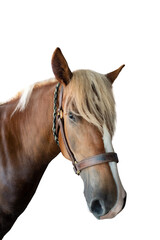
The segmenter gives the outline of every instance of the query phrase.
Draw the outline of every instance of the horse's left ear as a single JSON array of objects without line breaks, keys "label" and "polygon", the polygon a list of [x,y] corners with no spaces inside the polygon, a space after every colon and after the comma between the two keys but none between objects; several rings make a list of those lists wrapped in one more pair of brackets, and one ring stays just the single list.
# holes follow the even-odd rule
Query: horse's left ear
[{"label": "horse's left ear", "polygon": [[120,66],[117,70],[116,68],[116,70],[105,75],[112,84],[113,84],[114,81],[118,76],[122,69],[125,65]]},{"label": "horse's left ear", "polygon": [[56,48],[56,49],[53,54],[51,62],[52,68],[55,76],[58,81],[63,84],[66,85],[70,82],[71,79],[73,74],[72,74],[71,70],[70,70],[66,60],[65,59],[60,49],[61,48]]}]

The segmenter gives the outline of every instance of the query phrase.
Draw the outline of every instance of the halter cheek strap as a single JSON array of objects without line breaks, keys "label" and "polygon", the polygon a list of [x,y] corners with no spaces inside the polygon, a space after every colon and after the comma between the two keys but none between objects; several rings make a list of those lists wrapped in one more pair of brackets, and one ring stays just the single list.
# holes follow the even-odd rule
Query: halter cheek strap
[{"label": "halter cheek strap", "polygon": [[103,163],[114,162],[118,163],[118,157],[116,153],[114,152],[104,153],[87,158],[82,160],[78,162],[75,157],[68,143],[65,132],[64,127],[63,108],[62,109],[63,91],[63,87],[62,85],[60,90],[59,97],[59,106],[57,111],[57,103],[58,91],[60,84],[58,83],[56,87],[55,93],[54,96],[54,115],[53,128],[53,132],[55,139],[56,143],[59,145],[58,137],[59,131],[61,131],[61,135],[66,149],[69,156],[72,162],[73,166],[73,168],[76,174],[79,175],[82,170],[89,167]]}]

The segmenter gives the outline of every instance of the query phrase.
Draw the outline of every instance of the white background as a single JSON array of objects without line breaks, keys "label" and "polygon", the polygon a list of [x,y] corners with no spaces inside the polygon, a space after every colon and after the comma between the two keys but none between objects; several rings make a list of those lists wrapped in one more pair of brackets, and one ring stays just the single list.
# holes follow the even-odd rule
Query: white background
[{"label": "white background", "polygon": [[160,120],[159,108],[160,98],[159,70],[160,54],[160,37],[159,32],[160,26],[159,1],[137,0],[131,1],[123,0],[119,1],[85,0],[76,1],[70,0],[34,1],[0,0],[0,100],[3,101],[11,97],[19,90],[30,84],[53,76],[50,63],[52,54],[57,45],[61,48],[72,70],[80,68],[88,68],[103,73],[111,72],[125,62],[126,66],[114,84],[114,93],[117,104],[117,129],[113,141],[114,147],[119,156],[120,161],[118,165],[122,182],[128,194],[126,207],[117,217],[111,220],[98,221],[89,212],[83,194],[83,181],[73,173],[71,163],[60,155],[50,164],[43,177],[36,194],[26,210],[19,218],[10,232],[6,235],[5,240],[36,239],[56,240],[67,239],[93,239],[127,240],[138,239],[160,239],[159,223],[160,205],[160,178],[159,174],[160,160],[159,152]]}]

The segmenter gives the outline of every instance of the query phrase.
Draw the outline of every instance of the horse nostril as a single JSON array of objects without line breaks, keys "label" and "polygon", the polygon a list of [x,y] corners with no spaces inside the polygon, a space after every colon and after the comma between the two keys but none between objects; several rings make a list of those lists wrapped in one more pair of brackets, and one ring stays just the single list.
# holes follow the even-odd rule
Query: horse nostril
[{"label": "horse nostril", "polygon": [[126,197],[125,195],[123,205],[121,211],[124,209],[126,202],[127,195]]},{"label": "horse nostril", "polygon": [[98,200],[93,200],[91,204],[91,211],[94,215],[101,216],[103,212],[103,208],[101,203],[100,200],[96,199]]}]

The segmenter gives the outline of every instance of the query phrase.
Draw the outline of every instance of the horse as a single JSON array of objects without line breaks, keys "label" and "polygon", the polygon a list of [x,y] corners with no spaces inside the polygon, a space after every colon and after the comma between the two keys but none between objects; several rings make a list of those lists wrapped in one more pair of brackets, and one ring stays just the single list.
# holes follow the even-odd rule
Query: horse
[{"label": "horse", "polygon": [[52,58],[51,64],[55,78],[42,82],[37,83],[33,85],[16,97],[0,105],[0,240],[9,231],[18,217],[24,211],[34,194],[45,170],[50,162],[61,152],[65,158],[71,160],[76,174],[80,176],[84,183],[84,193],[89,210],[98,219],[107,219],[115,217],[124,208],[126,200],[126,192],[123,187],[117,170],[118,157],[113,148],[112,143],[112,139],[115,128],[115,103],[112,91],[112,84],[117,77],[124,66],[124,64],[116,70],[105,75],[89,70],[79,70],[71,72],[67,62],[59,48],[54,51]]}]

